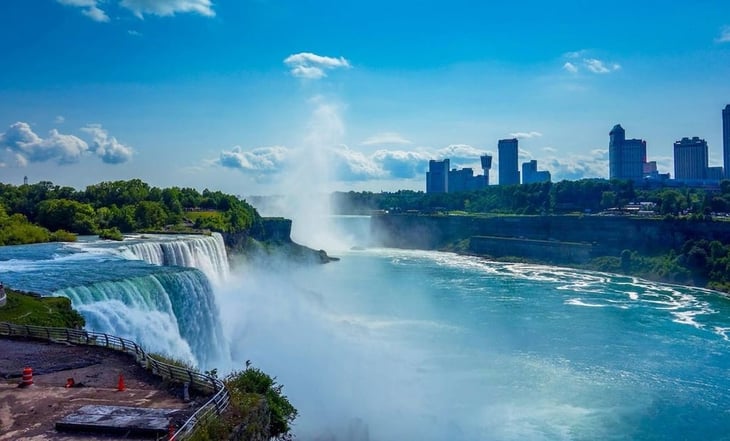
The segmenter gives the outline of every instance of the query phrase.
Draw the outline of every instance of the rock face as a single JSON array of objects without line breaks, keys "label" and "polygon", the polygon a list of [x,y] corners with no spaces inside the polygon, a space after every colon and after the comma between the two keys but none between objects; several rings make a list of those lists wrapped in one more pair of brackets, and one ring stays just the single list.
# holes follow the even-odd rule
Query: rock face
[{"label": "rock face", "polygon": [[249,232],[231,233],[222,233],[225,245],[230,252],[244,254],[268,254],[277,257],[282,257],[303,263],[326,263],[340,259],[328,256],[325,250],[315,250],[293,242],[291,236],[292,220],[283,218],[262,218],[261,228],[256,228]]},{"label": "rock face", "polygon": [[[371,224],[372,234],[381,245],[402,248],[439,249],[457,241],[479,236],[484,236],[554,242],[581,243],[592,245],[591,255],[618,255],[624,248],[646,253],[663,252],[680,247],[689,239],[718,240],[725,243],[730,242],[730,222],[714,221],[696,221],[673,219],[666,220],[612,216],[502,216],[486,217],[464,216],[432,216],[401,214],[372,216]],[[534,243],[544,249],[555,248],[543,243]],[[501,243],[502,248],[508,245],[515,245],[519,242]]]}]

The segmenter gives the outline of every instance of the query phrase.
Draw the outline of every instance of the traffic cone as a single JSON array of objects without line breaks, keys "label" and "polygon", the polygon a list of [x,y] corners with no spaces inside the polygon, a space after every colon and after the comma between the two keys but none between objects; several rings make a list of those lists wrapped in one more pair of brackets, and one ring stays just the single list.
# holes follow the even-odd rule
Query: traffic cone
[{"label": "traffic cone", "polygon": [[171,422],[168,429],[168,441],[174,441],[175,435],[176,429],[175,431],[175,427]]},{"label": "traffic cone", "polygon": [[67,378],[67,379],[66,383],[65,388],[70,388],[74,387],[75,383],[75,382],[73,378]]},{"label": "traffic cone", "polygon": [[117,391],[124,391],[125,389],[124,379],[122,374],[120,372],[119,376],[118,385]]},{"label": "traffic cone", "polygon": [[23,369],[22,380],[19,386],[22,387],[27,387],[33,385],[33,375],[32,368],[30,367],[26,367]]}]

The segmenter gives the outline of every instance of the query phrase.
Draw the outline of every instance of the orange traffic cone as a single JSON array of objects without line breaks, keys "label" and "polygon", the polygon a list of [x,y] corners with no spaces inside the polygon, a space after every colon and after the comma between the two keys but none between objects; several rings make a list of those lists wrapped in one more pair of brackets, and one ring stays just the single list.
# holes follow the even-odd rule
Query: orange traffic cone
[{"label": "orange traffic cone", "polygon": [[174,441],[175,435],[175,427],[171,422],[168,429],[168,441]]},{"label": "orange traffic cone", "polygon": [[122,374],[120,372],[119,376],[118,385],[117,391],[124,391],[125,389],[124,379]]},{"label": "orange traffic cone", "polygon": [[22,387],[27,387],[33,385],[33,375],[32,368],[30,367],[26,367],[23,369],[22,380],[19,386]]},{"label": "orange traffic cone", "polygon": [[67,382],[66,383],[65,388],[70,388],[74,387],[75,383],[74,379],[72,378],[67,378]]}]

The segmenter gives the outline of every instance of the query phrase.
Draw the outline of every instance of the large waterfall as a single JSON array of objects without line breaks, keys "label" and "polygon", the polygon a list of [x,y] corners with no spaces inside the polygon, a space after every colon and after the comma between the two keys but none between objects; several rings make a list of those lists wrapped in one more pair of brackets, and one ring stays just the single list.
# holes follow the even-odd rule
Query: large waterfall
[{"label": "large waterfall", "polygon": [[218,233],[214,233],[210,236],[199,236],[182,240],[145,240],[127,246],[128,250],[135,256],[151,264],[162,266],[179,266],[197,268],[204,272],[212,282],[218,282],[225,281],[229,274],[229,266],[226,252],[222,236]]},{"label": "large waterfall", "polygon": [[88,330],[112,334],[137,341],[146,349],[184,360],[204,369],[226,364],[231,355],[221,324],[219,305],[216,301],[216,291],[229,276],[229,265],[222,238],[218,233],[210,236],[176,235],[151,235],[126,237],[122,243],[98,240],[90,237],[82,238],[76,243],[0,247],[0,274],[3,282],[12,287],[46,295],[58,295],[70,298],[74,307],[85,317]]},{"label": "large waterfall", "polygon": [[56,294],[68,297],[86,319],[88,329],[127,337],[136,341],[149,350],[173,356],[199,366],[208,366],[213,362],[217,362],[227,355],[227,347],[218,319],[219,315],[210,284],[204,274],[196,270],[180,270],[164,272],[114,281],[106,281],[60,289]]}]

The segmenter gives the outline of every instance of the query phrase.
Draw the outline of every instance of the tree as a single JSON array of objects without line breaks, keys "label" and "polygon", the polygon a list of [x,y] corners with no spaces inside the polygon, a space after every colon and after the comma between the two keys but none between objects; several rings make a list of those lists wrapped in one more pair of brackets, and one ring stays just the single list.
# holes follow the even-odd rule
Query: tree
[{"label": "tree", "polygon": [[62,229],[75,232],[79,234],[95,234],[98,228],[95,211],[91,205],[67,199],[49,199],[41,202],[38,207],[38,224],[53,231]]}]

